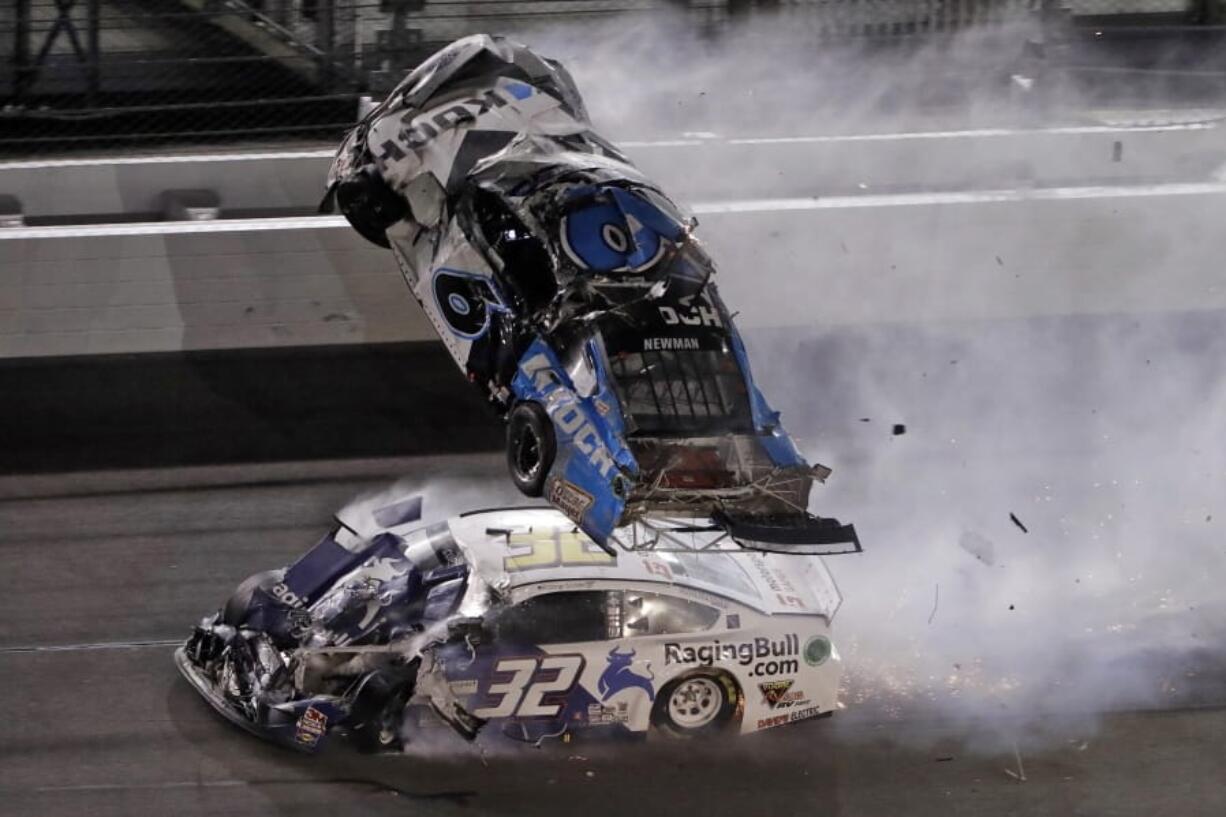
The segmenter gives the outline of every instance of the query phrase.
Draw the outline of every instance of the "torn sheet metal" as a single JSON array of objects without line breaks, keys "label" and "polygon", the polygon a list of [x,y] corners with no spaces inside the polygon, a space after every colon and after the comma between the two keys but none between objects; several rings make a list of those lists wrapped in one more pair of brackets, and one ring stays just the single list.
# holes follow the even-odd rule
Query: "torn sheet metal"
[{"label": "torn sheet metal", "polygon": [[508,464],[517,487],[530,496],[544,496],[600,544],[607,545],[614,529],[652,512],[691,513],[749,525],[785,549],[806,536],[824,547],[837,535],[849,549],[859,549],[852,529],[808,514],[810,489],[830,471],[808,465],[753,380],[744,344],[712,280],[716,265],[694,235],[695,223],[613,145],[593,131],[575,82],[561,65],[504,38],[479,35],[455,41],[418,67],[344,139],[328,175],[328,195],[361,234],[391,250],[411,290],[459,367],[509,423]]}]

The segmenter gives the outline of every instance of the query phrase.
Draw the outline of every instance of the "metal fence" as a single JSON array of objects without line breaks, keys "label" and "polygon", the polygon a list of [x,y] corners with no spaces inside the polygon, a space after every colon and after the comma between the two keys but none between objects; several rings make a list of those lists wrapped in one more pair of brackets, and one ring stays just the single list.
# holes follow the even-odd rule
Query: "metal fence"
[{"label": "metal fence", "polygon": [[[825,39],[871,38],[900,39],[993,24],[1031,13],[1038,0],[611,0],[0,0],[0,152],[28,152],[53,147],[74,148],[174,140],[256,139],[268,136],[331,139],[355,119],[363,96],[380,96],[410,68],[441,44],[477,30],[514,34],[554,23],[581,23],[639,15],[668,14],[710,37],[730,36],[740,19],[767,14],[804,22],[805,30]],[[1180,23],[1213,23],[1226,0],[1071,0],[1073,13],[1163,16]]]}]

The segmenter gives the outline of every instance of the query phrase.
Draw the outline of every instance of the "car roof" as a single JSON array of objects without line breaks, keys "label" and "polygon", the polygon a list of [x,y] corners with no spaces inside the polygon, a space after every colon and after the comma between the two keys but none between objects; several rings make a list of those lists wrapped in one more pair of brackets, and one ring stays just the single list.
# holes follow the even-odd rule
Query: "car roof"
[{"label": "car roof", "polygon": [[767,614],[821,615],[831,619],[841,602],[838,590],[820,557],[761,553],[752,551],[722,552],[631,551],[615,546],[615,555],[608,554],[558,511],[551,508],[515,508],[475,511],[447,520],[453,537],[473,570],[490,586],[503,593],[548,582],[591,581],[636,582],[688,588],[720,596]]}]

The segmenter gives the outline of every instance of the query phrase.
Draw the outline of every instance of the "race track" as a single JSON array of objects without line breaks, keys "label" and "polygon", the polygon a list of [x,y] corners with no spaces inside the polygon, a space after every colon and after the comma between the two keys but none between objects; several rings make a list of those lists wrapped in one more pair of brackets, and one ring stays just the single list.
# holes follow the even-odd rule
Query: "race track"
[{"label": "race track", "polygon": [[405,474],[428,474],[437,486],[436,513],[449,501],[473,503],[453,486],[482,489],[492,505],[510,498],[497,456],[178,469],[0,479],[0,804],[0,815],[270,814],[469,815],[501,814],[890,815],[1219,815],[1226,812],[1226,776],[1220,758],[1226,735],[1224,700],[1201,700],[1199,708],[1116,712],[1097,719],[1049,723],[1047,740],[1019,758],[990,741],[975,720],[950,717],[945,710],[894,717],[870,703],[835,716],[715,746],[660,741],[627,745],[580,742],[534,749],[499,743],[480,754],[445,735],[429,751],[404,757],[363,758],[340,746],[315,759],[262,744],[221,721],[179,677],[171,662],[171,645],[249,572],[285,561],[306,548],[327,524],[330,511]]}]

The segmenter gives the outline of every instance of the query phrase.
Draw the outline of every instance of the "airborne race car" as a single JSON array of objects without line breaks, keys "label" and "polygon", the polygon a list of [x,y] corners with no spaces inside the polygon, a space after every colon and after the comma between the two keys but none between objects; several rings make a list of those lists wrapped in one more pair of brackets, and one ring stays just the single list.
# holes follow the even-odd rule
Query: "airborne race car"
[{"label": "airborne race car", "polygon": [[507,458],[514,483],[528,496],[544,496],[604,547],[615,529],[654,512],[711,517],[726,530],[755,539],[858,547],[854,528],[808,514],[809,492],[830,470],[807,464],[752,379],[744,345],[711,279],[714,265],[692,234],[695,225],[614,146],[594,133],[575,84],[563,67],[505,39],[480,35],[460,39],[423,62],[345,138],[329,173],[325,210],[336,204],[362,236],[391,250],[411,290],[455,360],[507,421]]},{"label": "airborne race car", "polygon": [[478,511],[429,526],[417,526],[421,501],[411,498],[343,522],[289,568],[257,574],[244,582],[220,612],[204,620],[175,655],[179,670],[219,713],[251,732],[292,748],[316,752],[333,732],[346,733],[367,750],[396,749],[414,724],[440,723],[431,710],[468,739],[488,720],[509,737],[535,741],[573,731],[644,733],[653,726],[668,734],[745,733],[833,713],[841,666],[829,627],[842,599],[819,556],[757,552],[755,542],[735,542],[720,528],[687,520],[642,522],[615,531],[616,555],[604,551],[553,508]]}]

